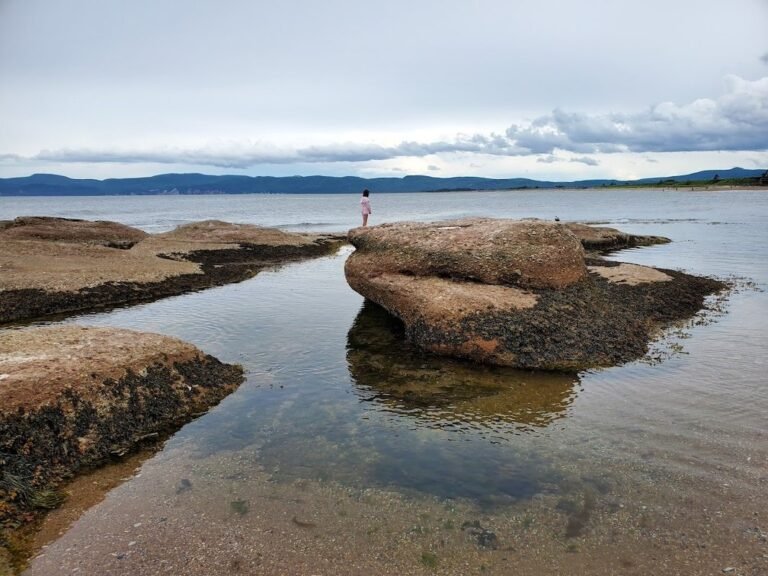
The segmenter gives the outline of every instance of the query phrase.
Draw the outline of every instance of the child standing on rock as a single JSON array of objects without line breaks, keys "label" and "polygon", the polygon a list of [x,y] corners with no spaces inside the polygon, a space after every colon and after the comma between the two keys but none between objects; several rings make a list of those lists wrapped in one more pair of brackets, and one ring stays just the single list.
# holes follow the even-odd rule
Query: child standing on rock
[{"label": "child standing on rock", "polygon": [[363,221],[363,226],[367,226],[368,216],[372,213],[369,196],[370,193],[368,189],[366,189],[362,192],[362,196],[360,201]]}]

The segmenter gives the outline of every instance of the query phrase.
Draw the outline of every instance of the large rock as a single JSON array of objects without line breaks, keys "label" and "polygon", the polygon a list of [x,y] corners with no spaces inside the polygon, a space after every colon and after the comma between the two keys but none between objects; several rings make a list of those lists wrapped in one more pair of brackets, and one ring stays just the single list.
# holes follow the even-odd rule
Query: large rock
[{"label": "large rock", "polygon": [[369,275],[381,272],[394,272],[416,276],[460,279],[492,285],[514,285],[519,287],[556,288],[567,286],[584,278],[586,274],[583,249],[578,239],[563,226],[539,221],[522,221],[479,219],[468,219],[425,224],[408,222],[353,229],[348,234],[350,242],[358,248],[360,254],[375,254],[375,258],[363,264],[360,259],[350,261],[352,266],[364,265],[370,269]]},{"label": "large rock", "polygon": [[[428,224],[402,223],[350,230],[348,239],[357,249],[346,262],[345,273],[350,287],[404,321],[406,336],[429,352],[498,365],[563,370],[573,370],[621,363],[643,355],[652,335],[660,324],[692,315],[702,307],[704,296],[724,287],[719,282],[678,273],[590,258],[588,267],[580,237],[592,239],[587,230],[577,228],[578,236],[566,225],[536,221],[473,219]],[[605,229],[594,234],[603,237],[622,235],[617,230]]]},{"label": "large rock", "polygon": [[219,401],[238,387],[243,378],[242,368],[222,363],[191,345],[171,337],[119,329],[59,326],[0,331],[0,528],[13,522],[26,512],[54,506],[57,500],[53,489],[62,480],[85,466],[92,466],[129,450],[148,436],[172,430]]},{"label": "large rock", "polygon": [[153,235],[113,222],[93,222],[41,217],[25,217],[0,223],[0,323],[155,299],[249,278],[265,268],[284,262],[328,253],[341,244],[342,239],[338,237],[290,233],[252,225],[207,221],[185,225],[167,233]]}]

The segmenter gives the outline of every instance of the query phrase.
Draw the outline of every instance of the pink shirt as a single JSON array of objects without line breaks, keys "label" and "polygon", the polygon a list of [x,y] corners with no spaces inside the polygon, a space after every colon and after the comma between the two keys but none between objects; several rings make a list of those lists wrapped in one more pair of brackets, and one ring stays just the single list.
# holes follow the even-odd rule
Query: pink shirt
[{"label": "pink shirt", "polygon": [[367,197],[362,197],[360,201],[362,212],[362,214],[372,214],[371,210],[370,199]]}]

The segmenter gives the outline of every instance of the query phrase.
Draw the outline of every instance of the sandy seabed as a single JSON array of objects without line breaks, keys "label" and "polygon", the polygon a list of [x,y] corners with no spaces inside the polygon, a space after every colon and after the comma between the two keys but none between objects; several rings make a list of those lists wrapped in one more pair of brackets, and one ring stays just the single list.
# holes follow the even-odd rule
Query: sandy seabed
[{"label": "sandy seabed", "polygon": [[[58,574],[141,575],[308,574],[340,575],[375,574],[500,574],[531,575],[672,574],[699,575],[725,573],[756,576],[768,573],[768,544],[759,524],[768,513],[760,486],[761,467],[748,461],[734,476],[739,481],[720,485],[713,479],[659,478],[642,486],[628,484],[639,472],[613,469],[609,481],[583,484],[569,496],[543,492],[530,499],[484,509],[464,500],[443,500],[416,494],[409,496],[379,488],[355,489],[321,481],[274,482],[266,470],[258,470],[257,452],[220,453],[203,459],[191,458],[180,448],[147,461],[127,483],[112,491],[103,502],[87,511],[59,540],[44,547],[25,574],[32,576]],[[681,485],[679,493],[668,490],[672,481]]]}]

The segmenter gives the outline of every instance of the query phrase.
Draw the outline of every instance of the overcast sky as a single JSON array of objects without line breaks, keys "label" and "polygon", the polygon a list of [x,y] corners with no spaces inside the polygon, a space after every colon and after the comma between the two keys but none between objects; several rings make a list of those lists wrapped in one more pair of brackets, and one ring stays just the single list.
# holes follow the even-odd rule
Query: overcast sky
[{"label": "overcast sky", "polygon": [[202,172],[211,174],[400,176],[405,174],[468,175],[566,180],[605,177],[627,179],[733,167],[768,168],[768,0],[645,0],[641,3],[610,0],[322,0],[0,0],[0,178],[48,171],[75,177],[121,177],[173,172]]}]

